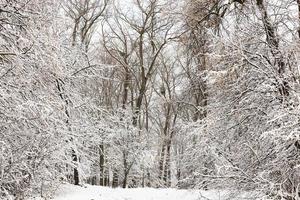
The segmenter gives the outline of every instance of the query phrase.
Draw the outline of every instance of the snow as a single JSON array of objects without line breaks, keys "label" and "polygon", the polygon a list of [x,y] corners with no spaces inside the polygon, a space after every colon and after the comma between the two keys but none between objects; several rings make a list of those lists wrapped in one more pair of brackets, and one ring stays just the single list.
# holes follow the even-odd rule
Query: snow
[{"label": "snow", "polygon": [[[198,200],[200,196],[201,196],[199,192],[194,191],[190,190],[162,189],[146,188],[133,188],[127,189],[117,188],[115,189],[106,187],[94,186],[89,185],[85,187],[65,185],[59,193],[53,200],[96,200],[100,199],[111,200]],[[204,194],[204,196],[208,196],[211,194]],[[213,196],[218,196],[217,194]]]},{"label": "snow", "polygon": [[53,200],[224,200],[231,199],[229,200],[238,199],[252,199],[250,198],[244,198],[241,196],[238,197],[228,196],[228,193],[215,190],[206,191],[194,190],[181,190],[168,188],[168,189],[141,188],[129,188],[125,189],[119,188],[114,188],[116,189],[106,187],[87,185],[83,186],[77,186],[66,184],[61,186],[54,196]]}]

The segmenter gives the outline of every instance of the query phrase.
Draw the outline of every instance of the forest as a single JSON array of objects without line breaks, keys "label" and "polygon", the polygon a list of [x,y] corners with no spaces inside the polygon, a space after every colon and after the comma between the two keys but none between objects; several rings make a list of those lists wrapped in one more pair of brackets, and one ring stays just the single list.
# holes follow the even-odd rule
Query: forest
[{"label": "forest", "polygon": [[28,199],[37,193],[46,200],[60,184],[67,183],[81,186],[85,184],[116,188],[167,188],[211,190],[219,189],[229,191],[258,193],[269,199],[280,200],[300,200],[300,0],[0,0],[0,199]]}]

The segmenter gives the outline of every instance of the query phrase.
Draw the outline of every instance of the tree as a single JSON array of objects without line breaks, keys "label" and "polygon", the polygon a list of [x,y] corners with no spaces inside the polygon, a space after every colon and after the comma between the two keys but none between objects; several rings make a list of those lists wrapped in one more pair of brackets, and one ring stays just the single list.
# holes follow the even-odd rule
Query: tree
[{"label": "tree", "polygon": [[72,0],[64,2],[64,9],[66,13],[71,19],[73,21],[72,36],[72,45],[81,44],[83,45],[86,51],[88,51],[89,46],[91,42],[92,36],[97,26],[96,26],[100,19],[104,16],[109,0]]},{"label": "tree", "polygon": [[[2,53],[0,57],[2,66],[1,75],[1,133],[0,137],[1,145],[1,167],[0,196],[5,198],[13,194],[17,199],[22,198],[34,189],[39,188],[43,196],[43,185],[50,185],[55,183],[54,177],[64,177],[64,170],[62,166],[69,162],[67,148],[69,146],[64,144],[68,134],[68,130],[63,121],[65,114],[61,109],[62,104],[56,90],[55,81],[62,66],[60,55],[61,51],[64,50],[61,40],[56,40],[59,33],[56,31],[54,21],[59,16],[52,11],[58,8],[58,3],[52,3],[48,1],[42,1],[46,5],[52,5],[43,7],[36,1],[25,2],[19,1],[7,1],[2,4],[1,13],[1,47],[4,51],[10,53]],[[39,35],[45,35],[46,40]]]},{"label": "tree", "polygon": [[145,126],[141,119],[141,114],[146,93],[147,92],[149,83],[153,77],[159,63],[159,57],[166,46],[173,38],[175,36],[173,32],[174,20],[169,16],[163,15],[163,12],[165,4],[159,1],[149,1],[143,2],[138,0],[131,4],[137,11],[137,16],[126,13],[118,7],[120,5],[115,5],[112,18],[108,19],[103,26],[102,31],[103,45],[108,53],[120,66],[123,72],[122,101],[122,108],[126,109],[128,104],[129,88],[131,97],[129,104],[133,112],[132,124],[142,130]]}]

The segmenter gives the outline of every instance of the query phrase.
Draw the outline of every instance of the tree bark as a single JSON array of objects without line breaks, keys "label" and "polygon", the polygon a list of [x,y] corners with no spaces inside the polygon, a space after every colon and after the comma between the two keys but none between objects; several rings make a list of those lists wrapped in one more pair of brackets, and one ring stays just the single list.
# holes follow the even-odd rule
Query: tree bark
[{"label": "tree bark", "polygon": [[[69,101],[65,96],[67,95],[64,93],[64,89],[63,86],[64,82],[62,80],[58,79],[56,79],[57,88],[59,93],[60,98],[65,102],[65,108],[64,106],[66,117],[67,115],[66,124],[69,125],[70,121],[69,122],[70,116],[68,108],[69,102]],[[78,158],[76,153],[74,149],[72,149],[72,160],[76,166],[74,167],[73,172],[74,183],[75,185],[79,185],[79,173],[77,167]],[[70,141],[72,141],[72,138],[70,138]],[[69,129],[71,130],[70,126]]]},{"label": "tree bark", "polygon": [[283,59],[283,57],[280,51],[279,50],[279,43],[274,26],[272,24],[268,14],[267,11],[266,7],[264,5],[264,1],[262,0],[257,0],[256,3],[262,17],[262,21],[265,29],[267,41],[268,44],[271,52],[275,58],[275,62],[280,79],[282,79],[282,83],[278,83],[278,89],[281,96],[280,98],[281,102],[283,101],[285,97],[289,96],[289,85],[287,81],[284,77],[284,74],[286,70],[286,64]]},{"label": "tree bark", "polygon": [[161,150],[160,156],[159,167],[159,180],[162,180],[164,173],[163,175],[164,171],[164,167],[165,151],[165,141],[164,139],[163,144]]},{"label": "tree bark", "polygon": [[100,169],[100,186],[105,186],[105,179],[106,177],[104,173],[104,161],[105,163],[104,156],[104,145],[102,144],[103,145],[99,145],[99,148],[100,152],[99,150],[100,157],[99,161]]},{"label": "tree bark", "polygon": [[125,72],[125,79],[123,83],[123,91],[122,104],[122,108],[125,109],[126,109],[126,107],[128,96],[128,91],[130,83],[130,73],[128,69],[126,67]]},{"label": "tree bark", "polygon": [[[74,167],[74,173],[73,171],[74,177],[74,185],[79,185],[79,173],[77,167],[78,166]],[[76,165],[78,160],[76,152],[73,150],[72,151],[72,155],[73,161]]]},{"label": "tree bark", "polygon": [[127,153],[125,152],[123,152],[123,159],[124,175],[122,187],[125,188],[126,188],[127,184],[127,179],[129,171],[128,167],[129,168],[127,161]]},{"label": "tree bark", "polygon": [[114,188],[118,187],[119,178],[118,177],[118,172],[119,171],[115,170],[114,169],[113,174],[112,187]]},{"label": "tree bark", "polygon": [[300,0],[297,0],[298,14],[298,32],[297,30],[298,34],[298,36],[300,40]]}]

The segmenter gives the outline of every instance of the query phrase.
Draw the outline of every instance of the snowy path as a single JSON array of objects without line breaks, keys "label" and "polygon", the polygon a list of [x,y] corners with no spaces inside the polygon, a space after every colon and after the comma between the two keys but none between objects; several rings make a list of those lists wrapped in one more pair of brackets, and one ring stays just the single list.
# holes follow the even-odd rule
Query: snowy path
[{"label": "snowy path", "polygon": [[84,187],[75,186],[71,185],[64,185],[57,193],[54,198],[54,200],[208,200],[243,199],[242,197],[236,198],[225,198],[220,192],[216,191],[210,191],[188,190],[164,189],[145,188],[123,189],[119,188],[115,189],[105,187],[95,186],[88,185]]}]

